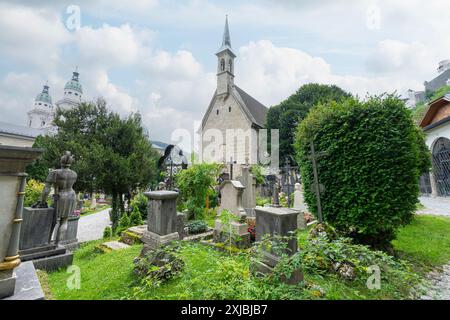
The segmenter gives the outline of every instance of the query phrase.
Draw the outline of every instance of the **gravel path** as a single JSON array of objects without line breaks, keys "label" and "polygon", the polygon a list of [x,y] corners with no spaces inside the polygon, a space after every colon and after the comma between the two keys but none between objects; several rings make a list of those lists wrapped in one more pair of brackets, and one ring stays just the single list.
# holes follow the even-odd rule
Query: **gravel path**
[{"label": "gravel path", "polygon": [[83,242],[100,239],[103,237],[103,232],[106,227],[111,225],[108,211],[111,210],[108,208],[97,213],[93,214],[83,217],[81,217],[79,221],[77,237],[79,242]]},{"label": "gravel path", "polygon": [[417,210],[416,214],[426,214],[441,215],[450,217],[450,198],[436,197],[419,197],[421,204],[425,206],[425,208]]},{"label": "gravel path", "polygon": [[428,288],[427,293],[421,297],[421,300],[450,300],[450,263],[443,266],[442,271],[434,271],[429,273],[427,277],[431,284],[430,288]]}]

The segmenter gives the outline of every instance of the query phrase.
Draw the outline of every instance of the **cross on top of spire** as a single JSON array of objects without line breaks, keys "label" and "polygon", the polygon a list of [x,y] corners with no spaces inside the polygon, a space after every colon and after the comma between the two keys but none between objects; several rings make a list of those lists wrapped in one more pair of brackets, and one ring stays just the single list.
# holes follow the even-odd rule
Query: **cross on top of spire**
[{"label": "cross on top of spire", "polygon": [[223,35],[222,45],[220,49],[219,48],[219,52],[221,52],[227,49],[231,51],[232,51],[231,44],[231,39],[229,30],[228,19],[228,15],[226,15],[225,25]]},{"label": "cross on top of spire", "polygon": [[72,80],[75,81],[79,81],[79,80],[78,76],[79,78],[78,66],[76,66],[75,71],[73,73]]}]

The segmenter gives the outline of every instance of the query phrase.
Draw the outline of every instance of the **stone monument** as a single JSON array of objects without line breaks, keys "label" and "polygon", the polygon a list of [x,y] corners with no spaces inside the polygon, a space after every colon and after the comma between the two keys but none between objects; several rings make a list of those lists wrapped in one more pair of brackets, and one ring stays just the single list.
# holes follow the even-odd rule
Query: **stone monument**
[{"label": "stone monument", "polygon": [[302,230],[306,228],[306,222],[304,214],[308,211],[304,201],[302,186],[299,182],[295,184],[294,199],[294,204],[293,208],[300,211],[297,222],[298,226],[298,228]]},{"label": "stone monument", "polygon": [[[74,160],[70,152],[67,150],[61,158],[61,169],[51,170],[46,180],[46,183],[40,201],[30,208],[25,208],[23,217],[24,221],[24,227],[21,233],[20,246],[20,256],[23,261],[27,261],[32,260],[36,268],[50,271],[58,269],[72,264],[74,254],[67,251],[63,244],[67,236],[69,216],[75,211],[77,199],[75,191],[72,188],[77,179],[77,175],[70,167]],[[52,186],[54,187],[54,203],[53,207],[48,208],[47,199]]]},{"label": "stone monument", "polygon": [[243,207],[242,198],[243,192],[245,188],[240,181],[234,180],[227,180],[222,182],[219,188],[220,196],[221,201],[218,210],[219,216],[223,210],[227,210],[233,213],[239,217],[245,215],[245,211]]},{"label": "stone monument", "polygon": [[240,181],[234,180],[225,180],[220,186],[221,203],[218,211],[220,216],[225,209],[237,217],[227,225],[223,225],[221,218],[216,219],[213,237],[214,242],[227,242],[231,238],[240,239],[233,242],[233,245],[243,248],[250,246],[250,234],[248,231],[248,225],[246,222],[246,213],[242,205],[242,198],[245,188]]},{"label": "stone monument", "polygon": [[17,147],[0,145],[0,199],[1,203],[0,210],[0,299],[8,297],[11,299],[43,299],[43,294],[37,278],[35,269],[33,265],[29,263],[22,263],[19,254],[19,242],[21,229],[26,180],[25,168],[44,151],[42,149]]},{"label": "stone monument", "polygon": [[256,179],[250,171],[250,166],[247,164],[242,166],[241,173],[242,171],[242,175],[239,179],[245,189],[243,190],[242,197],[242,204],[247,216],[254,217],[254,209],[256,206]]},{"label": "stone monument", "polygon": [[141,254],[145,254],[148,250],[154,250],[161,246],[180,239],[180,236],[177,230],[177,223],[176,200],[179,192],[162,190],[160,191],[153,191],[145,193],[149,200],[148,208],[147,229],[144,233],[142,240],[144,244]]},{"label": "stone monument", "polygon": [[[291,233],[297,229],[297,217],[300,211],[282,207],[258,207],[255,208],[256,220],[256,241],[260,242],[264,235],[268,234],[272,236],[276,235],[284,237],[293,236]],[[271,273],[280,260],[279,254],[270,250],[264,250],[262,253],[262,261],[253,261],[252,266],[253,273]],[[284,253],[291,256],[297,252],[297,241],[295,237],[287,241],[287,247]],[[303,275],[300,270],[296,270],[289,279],[285,279],[287,283],[297,283],[303,279]],[[279,241],[274,239],[270,241]]]}]

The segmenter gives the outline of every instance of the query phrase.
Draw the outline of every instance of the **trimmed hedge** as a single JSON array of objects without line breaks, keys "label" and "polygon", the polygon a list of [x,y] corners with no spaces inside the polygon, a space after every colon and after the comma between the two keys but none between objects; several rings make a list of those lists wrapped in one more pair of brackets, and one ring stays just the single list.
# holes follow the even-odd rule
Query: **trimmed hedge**
[{"label": "trimmed hedge", "polygon": [[324,220],[334,226],[338,231],[372,247],[384,249],[390,248],[390,241],[395,238],[395,231],[401,226],[410,222],[415,209],[419,192],[418,181],[420,174],[430,166],[429,151],[425,145],[424,138],[415,127],[410,112],[399,97],[392,95],[385,95],[378,97],[370,97],[365,103],[352,98],[339,103],[332,102],[313,108],[303,122],[298,126],[295,144],[295,148],[304,184],[305,199],[313,213],[317,212],[316,197],[312,190],[313,177],[312,164],[307,157],[310,153],[310,142],[313,138],[316,152],[325,151],[327,153],[318,159],[318,177],[325,190],[321,194],[321,201]]}]

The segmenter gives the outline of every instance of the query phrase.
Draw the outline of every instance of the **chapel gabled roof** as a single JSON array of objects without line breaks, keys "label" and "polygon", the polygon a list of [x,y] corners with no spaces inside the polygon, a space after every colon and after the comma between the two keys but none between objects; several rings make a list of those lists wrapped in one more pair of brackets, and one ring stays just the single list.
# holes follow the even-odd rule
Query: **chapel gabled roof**
[{"label": "chapel gabled roof", "polygon": [[260,127],[264,127],[266,121],[267,113],[269,109],[261,103],[255,99],[243,90],[237,86],[235,85],[236,90],[243,101],[245,105],[252,117],[253,117],[252,122]]}]

